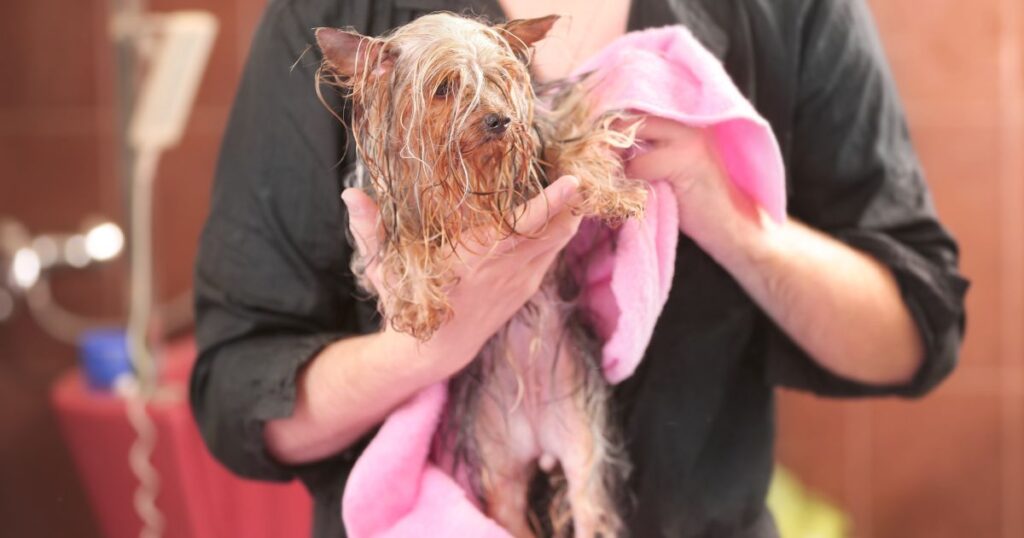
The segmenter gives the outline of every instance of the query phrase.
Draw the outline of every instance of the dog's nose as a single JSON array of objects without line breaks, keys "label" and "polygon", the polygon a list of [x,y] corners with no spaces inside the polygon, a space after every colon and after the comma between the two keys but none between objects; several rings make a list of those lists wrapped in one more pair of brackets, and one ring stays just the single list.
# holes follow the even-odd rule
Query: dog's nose
[{"label": "dog's nose", "polygon": [[507,117],[494,113],[489,113],[484,116],[483,121],[485,129],[488,133],[499,134],[504,133],[511,120]]}]

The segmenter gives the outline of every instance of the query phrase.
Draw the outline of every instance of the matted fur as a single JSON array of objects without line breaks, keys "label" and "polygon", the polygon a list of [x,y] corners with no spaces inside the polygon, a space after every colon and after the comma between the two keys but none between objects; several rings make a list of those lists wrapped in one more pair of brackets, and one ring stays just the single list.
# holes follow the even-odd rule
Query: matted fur
[{"label": "matted fur", "polygon": [[[339,88],[351,103],[350,125],[358,159],[358,184],[378,201],[383,236],[377,260],[388,300],[378,302],[382,315],[394,328],[426,341],[453,314],[446,294],[453,281],[458,246],[485,245],[513,233],[527,201],[543,191],[548,179],[570,174],[580,179],[581,202],[572,210],[614,225],[642,214],[647,194],[646,183],[625,178],[618,151],[633,146],[636,122],[622,132],[611,128],[620,115],[593,116],[587,104],[586,78],[550,85],[535,95],[528,69],[532,42],[543,37],[553,19],[547,18],[496,25],[445,13],[427,15],[378,39],[321,28],[316,35],[326,57],[318,75],[319,83]],[[569,447],[535,446],[558,455],[561,471],[551,475],[556,492],[545,511],[552,535],[620,536],[619,492],[629,466],[608,415],[610,389],[600,369],[600,347],[576,303],[579,285],[561,257],[534,297],[485,347],[478,358],[450,381],[451,399],[441,436],[490,514],[518,536],[533,536],[521,519],[526,513],[510,514],[506,486],[521,488],[541,460],[517,459],[506,453],[514,443],[508,424],[545,429],[555,429],[570,437]],[[363,286],[373,292],[363,273],[368,261],[355,256],[352,265]],[[487,129],[487,115],[508,120],[505,130]]]}]

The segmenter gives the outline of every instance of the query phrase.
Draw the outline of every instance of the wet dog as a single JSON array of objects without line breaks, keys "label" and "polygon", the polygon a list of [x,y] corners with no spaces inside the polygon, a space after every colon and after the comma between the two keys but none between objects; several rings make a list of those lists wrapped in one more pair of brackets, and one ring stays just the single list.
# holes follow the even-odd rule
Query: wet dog
[{"label": "wet dog", "polygon": [[[455,249],[482,232],[512,235],[526,201],[541,193],[548,179],[571,174],[580,180],[580,198],[573,211],[614,224],[642,215],[647,193],[645,183],[625,178],[618,152],[633,145],[632,129],[612,129],[617,115],[592,115],[588,107],[585,77],[536,90],[528,70],[533,45],[547,34],[557,16],[495,24],[446,13],[436,13],[422,17],[379,38],[338,29],[320,28],[315,35],[324,58],[316,87],[337,87],[349,101],[351,128],[359,166],[352,180],[379,203],[382,240],[376,259],[389,292],[378,304],[383,318],[395,328],[425,341],[453,315],[446,293],[454,283]],[[628,469],[609,417],[609,387],[602,374],[599,342],[577,302],[579,290],[575,272],[563,258],[552,267],[536,295],[487,344],[475,360],[451,380],[449,406],[440,438],[466,475],[487,514],[518,538],[549,532],[557,536],[610,537],[622,534],[617,495]],[[531,517],[528,489],[539,468],[549,473],[554,487],[541,518]],[[357,256],[352,264],[362,286],[375,292],[362,273],[368,261]]]}]

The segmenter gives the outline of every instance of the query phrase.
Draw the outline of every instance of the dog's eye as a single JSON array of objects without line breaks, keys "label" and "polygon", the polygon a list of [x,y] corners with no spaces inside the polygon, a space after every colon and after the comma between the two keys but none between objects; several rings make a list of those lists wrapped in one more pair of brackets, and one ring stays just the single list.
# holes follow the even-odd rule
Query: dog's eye
[{"label": "dog's eye", "polygon": [[436,88],[434,93],[434,97],[443,99],[447,97],[451,89],[451,83],[448,79],[440,83]]}]

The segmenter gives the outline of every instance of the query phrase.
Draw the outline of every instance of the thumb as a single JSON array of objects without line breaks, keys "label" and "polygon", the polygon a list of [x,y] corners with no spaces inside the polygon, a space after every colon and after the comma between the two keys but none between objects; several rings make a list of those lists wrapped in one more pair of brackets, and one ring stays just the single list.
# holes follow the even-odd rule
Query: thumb
[{"label": "thumb", "polygon": [[375,202],[364,192],[360,189],[354,188],[347,188],[342,193],[341,197],[346,206],[349,216],[349,228],[360,254],[369,260],[376,255],[379,245],[379,237],[378,222],[379,210]]},{"label": "thumb", "polygon": [[578,192],[580,185],[579,179],[573,176],[566,175],[561,177],[546,188],[543,192],[527,202],[515,226],[516,232],[525,235],[530,235],[540,232],[545,226],[549,220],[568,207]]}]

